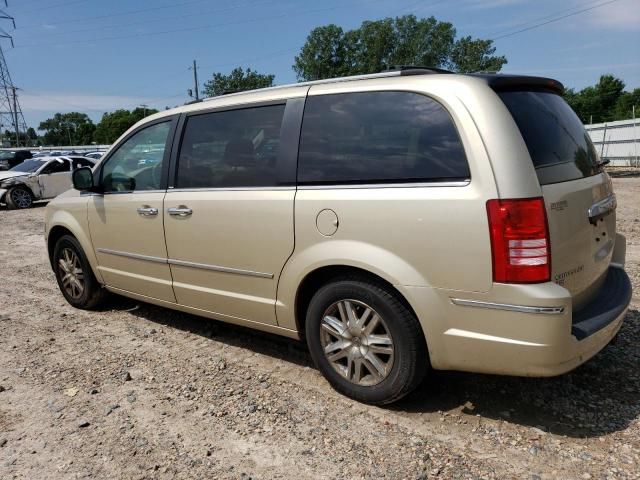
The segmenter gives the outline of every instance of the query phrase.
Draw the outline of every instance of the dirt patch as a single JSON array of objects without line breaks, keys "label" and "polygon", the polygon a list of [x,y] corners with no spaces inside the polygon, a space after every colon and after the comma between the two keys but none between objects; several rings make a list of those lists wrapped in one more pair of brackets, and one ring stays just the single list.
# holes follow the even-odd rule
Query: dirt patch
[{"label": "dirt patch", "polygon": [[[47,260],[42,234],[44,208],[0,212],[0,478],[397,478],[640,478],[640,315],[635,302],[615,343],[573,373],[552,379],[528,379],[441,372],[433,374],[418,391],[398,404],[385,409],[361,405],[333,392],[312,365],[306,350],[296,342],[116,297],[100,312],[82,312],[69,307],[59,293]],[[640,283],[640,205],[640,178],[624,177],[613,179],[619,199],[619,230],[629,238],[628,268],[636,289]]]}]

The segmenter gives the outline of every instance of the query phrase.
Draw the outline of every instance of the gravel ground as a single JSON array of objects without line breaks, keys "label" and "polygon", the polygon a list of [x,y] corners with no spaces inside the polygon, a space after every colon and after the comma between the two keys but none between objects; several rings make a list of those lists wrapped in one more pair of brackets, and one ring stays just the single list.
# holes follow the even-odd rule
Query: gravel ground
[{"label": "gravel ground", "polygon": [[[312,365],[307,351],[296,342],[116,297],[100,312],[82,312],[67,305],[58,291],[43,248],[43,207],[24,211],[0,211],[0,478],[231,478],[235,479],[304,478],[519,478],[541,479],[640,478],[640,314],[636,297],[617,341],[575,372],[553,379],[527,379],[444,372],[435,372],[417,393],[386,409],[355,403],[332,391]],[[619,198],[619,230],[628,236],[628,269],[637,290],[640,282],[640,208],[633,200],[640,198],[640,178],[625,176],[614,180]]]}]

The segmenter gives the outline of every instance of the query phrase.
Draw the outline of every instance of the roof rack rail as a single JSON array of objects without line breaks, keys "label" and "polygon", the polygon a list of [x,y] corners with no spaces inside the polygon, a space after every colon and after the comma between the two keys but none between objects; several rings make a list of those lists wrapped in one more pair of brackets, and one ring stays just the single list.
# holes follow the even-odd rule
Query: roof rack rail
[{"label": "roof rack rail", "polygon": [[401,76],[410,75],[433,74],[451,74],[455,72],[444,69],[433,67],[422,66],[406,65],[391,65],[393,66],[388,66],[386,70],[382,70],[385,72],[394,71],[399,71]]}]

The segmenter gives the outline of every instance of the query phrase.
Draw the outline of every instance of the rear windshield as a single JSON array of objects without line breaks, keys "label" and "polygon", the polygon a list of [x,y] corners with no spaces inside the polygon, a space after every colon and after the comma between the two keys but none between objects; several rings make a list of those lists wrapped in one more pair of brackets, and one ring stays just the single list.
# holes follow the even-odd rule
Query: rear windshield
[{"label": "rear windshield", "polygon": [[561,96],[554,93],[535,91],[510,91],[498,93],[512,115],[525,141],[541,184],[551,184],[583,178],[599,173],[602,169],[598,165],[597,153],[581,121]]}]

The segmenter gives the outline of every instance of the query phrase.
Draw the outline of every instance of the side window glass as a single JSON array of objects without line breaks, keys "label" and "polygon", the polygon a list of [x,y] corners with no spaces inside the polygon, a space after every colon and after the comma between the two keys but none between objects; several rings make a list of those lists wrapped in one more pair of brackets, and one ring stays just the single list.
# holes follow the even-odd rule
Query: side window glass
[{"label": "side window glass", "polygon": [[53,161],[48,165],[43,173],[47,174],[62,173],[71,171],[70,164],[69,160],[65,159],[61,159]]},{"label": "side window glass", "polygon": [[441,104],[426,96],[407,92],[363,92],[358,93],[311,96],[306,100],[300,145],[298,181],[304,184],[370,183],[438,181],[466,179],[471,175],[461,141],[451,117]]},{"label": "side window glass", "polygon": [[107,161],[102,170],[102,185],[105,192],[113,192],[151,190],[160,189],[163,159],[168,135],[171,127],[171,121],[153,125],[137,132],[122,144],[118,148]]},{"label": "side window glass", "polygon": [[285,105],[274,105],[190,116],[187,120],[178,161],[176,188],[217,188],[232,187],[273,186],[277,185],[276,169],[280,139],[280,131]]},{"label": "side window glass", "polygon": [[86,159],[79,159],[78,162],[78,166],[75,168],[86,167],[90,167],[92,168],[95,164],[92,162]]}]

